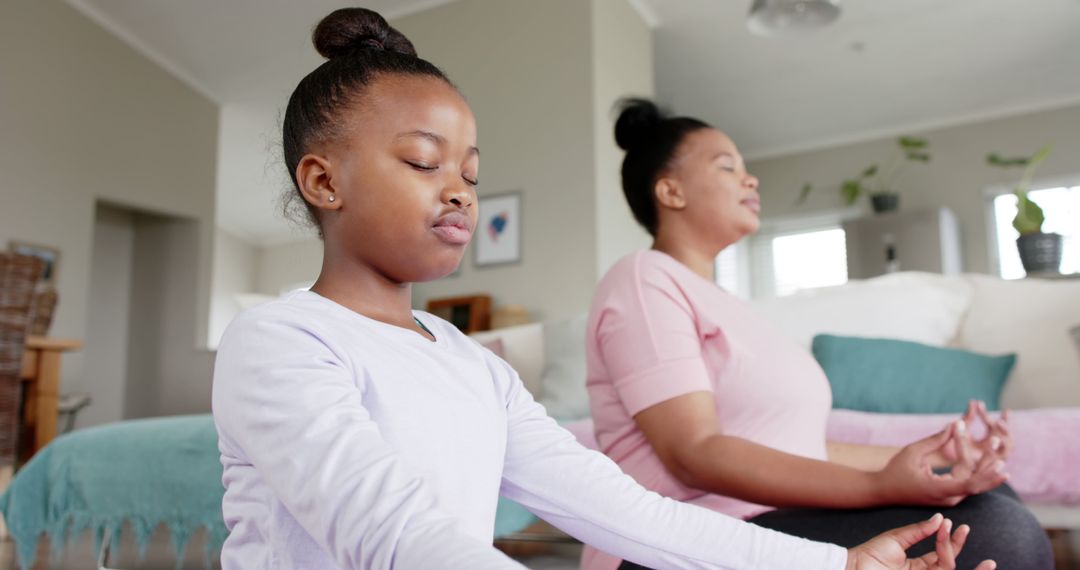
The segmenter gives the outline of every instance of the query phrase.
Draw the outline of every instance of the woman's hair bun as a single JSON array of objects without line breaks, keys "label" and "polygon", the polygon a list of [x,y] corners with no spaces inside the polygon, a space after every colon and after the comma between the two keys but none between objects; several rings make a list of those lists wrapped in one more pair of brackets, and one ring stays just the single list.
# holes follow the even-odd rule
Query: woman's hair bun
[{"label": "woman's hair bun", "polygon": [[362,8],[342,8],[331,13],[322,19],[313,31],[312,41],[318,53],[328,59],[332,59],[348,55],[364,48],[389,51],[416,57],[416,51],[412,44],[402,33],[390,26],[384,18],[374,11]]},{"label": "woman's hair bun", "polygon": [[638,98],[625,98],[618,101],[615,107],[619,114],[615,126],[615,137],[617,145],[624,150],[630,150],[651,137],[664,119],[664,114],[656,104],[649,100]]}]

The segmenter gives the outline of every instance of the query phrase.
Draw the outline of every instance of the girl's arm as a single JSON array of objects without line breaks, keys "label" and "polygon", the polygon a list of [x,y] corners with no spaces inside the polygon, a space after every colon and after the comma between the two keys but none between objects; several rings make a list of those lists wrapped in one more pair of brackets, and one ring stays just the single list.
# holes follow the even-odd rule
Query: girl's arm
[{"label": "girl's arm", "polygon": [[676,397],[641,411],[634,419],[670,473],[688,486],[753,502],[782,507],[858,508],[894,504],[954,505],[965,496],[997,487],[1005,478],[989,456],[966,472],[955,477],[933,475],[931,460],[954,436],[955,423],[937,434],[908,446],[888,459],[879,471],[867,471],[836,463],[811,459],[786,453],[737,437],[727,436],[719,432],[712,393],[696,392]]},{"label": "girl's arm", "polygon": [[[247,314],[232,324],[221,343],[215,366],[213,405],[225,465],[226,504],[230,487],[244,487],[257,477],[265,481],[290,514],[334,559],[340,568],[465,568],[504,569],[523,567],[486,543],[463,533],[452,516],[440,510],[423,477],[402,464],[394,448],[383,439],[346,364],[309,329],[280,319],[257,319]],[[232,503],[228,518],[267,516],[264,506]]]},{"label": "girl's arm", "polygon": [[651,568],[748,569],[843,569],[848,556],[842,548],[788,536],[702,508],[663,497],[640,486],[605,455],[583,448],[570,433],[559,427],[529,395],[508,365],[503,364],[507,389],[508,435],[502,493],[563,531],[606,552]]}]

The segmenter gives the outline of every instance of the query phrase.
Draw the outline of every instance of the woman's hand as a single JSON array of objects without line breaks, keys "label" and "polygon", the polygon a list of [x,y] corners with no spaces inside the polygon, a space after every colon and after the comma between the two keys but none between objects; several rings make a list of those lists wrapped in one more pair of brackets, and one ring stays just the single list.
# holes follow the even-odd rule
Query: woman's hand
[{"label": "woman's hand", "polygon": [[963,417],[963,421],[969,428],[967,433],[971,433],[970,427],[977,421],[981,421],[986,427],[986,433],[983,438],[977,441],[971,440],[979,453],[991,453],[1002,459],[1006,459],[1011,453],[1014,447],[1014,441],[1008,427],[1009,410],[1003,410],[998,420],[991,418],[983,401],[973,399],[969,404],[967,411]]},{"label": "woman's hand", "polygon": [[[983,453],[976,459],[977,451],[966,434],[966,426],[961,420],[952,423],[939,433],[909,445],[898,452],[881,471],[874,474],[876,492],[881,504],[899,504],[945,506],[954,506],[968,496],[988,491],[1002,484],[1009,477],[1004,472],[1004,462],[992,453]],[[934,458],[947,447],[952,447],[957,457],[951,472],[939,475],[933,472]]]},{"label": "woman's hand", "polygon": [[[951,570],[956,568],[956,558],[961,551],[970,531],[968,526],[962,525],[950,536],[952,521],[944,518],[941,514],[935,514],[931,519],[889,531],[859,546],[849,550],[846,570]],[[936,550],[916,559],[907,559],[906,550],[927,537],[936,533]],[[996,562],[987,560],[979,564],[975,570],[992,570],[996,568]]]}]

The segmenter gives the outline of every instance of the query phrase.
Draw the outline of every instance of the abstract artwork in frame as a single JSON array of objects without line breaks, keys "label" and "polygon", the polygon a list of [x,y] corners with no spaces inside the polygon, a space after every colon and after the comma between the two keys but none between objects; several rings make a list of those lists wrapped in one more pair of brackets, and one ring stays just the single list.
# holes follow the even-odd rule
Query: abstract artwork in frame
[{"label": "abstract artwork in frame", "polygon": [[522,211],[522,197],[520,191],[495,195],[479,197],[479,218],[475,236],[475,265],[479,267],[517,263],[521,261]]}]

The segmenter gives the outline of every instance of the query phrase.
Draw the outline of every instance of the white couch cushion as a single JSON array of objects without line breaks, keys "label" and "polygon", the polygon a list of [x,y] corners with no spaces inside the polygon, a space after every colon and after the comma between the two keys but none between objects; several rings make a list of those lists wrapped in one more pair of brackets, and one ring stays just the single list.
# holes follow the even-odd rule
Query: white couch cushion
[{"label": "white couch cushion", "polygon": [[483,343],[497,338],[502,340],[503,346],[503,358],[517,371],[525,386],[534,397],[539,397],[541,380],[544,368],[543,325],[539,322],[476,333],[470,335],[477,341]]},{"label": "white couch cushion", "polygon": [[900,339],[936,346],[944,346],[954,339],[968,305],[971,292],[969,284],[960,278],[920,272],[902,272],[866,280],[852,281],[844,285],[808,291],[785,297],[757,300],[752,303],[757,310],[800,344],[809,349],[814,336],[823,333],[845,336]]},{"label": "white couch cushion", "polygon": [[567,319],[544,322],[544,351],[545,367],[542,376],[539,401],[545,408],[549,415],[560,420],[576,420],[590,416],[589,403],[586,385],[586,357],[585,353],[587,314],[583,313]]},{"label": "white couch cushion", "polygon": [[1080,323],[1080,281],[1054,281],[1034,279],[1007,281],[993,277],[973,274],[965,276],[973,288],[971,307],[960,332],[960,344],[971,350],[988,354],[1017,353],[1017,363],[1005,387],[1002,398],[1002,407],[1018,408],[1080,406],[1080,364],[1069,330]]}]

